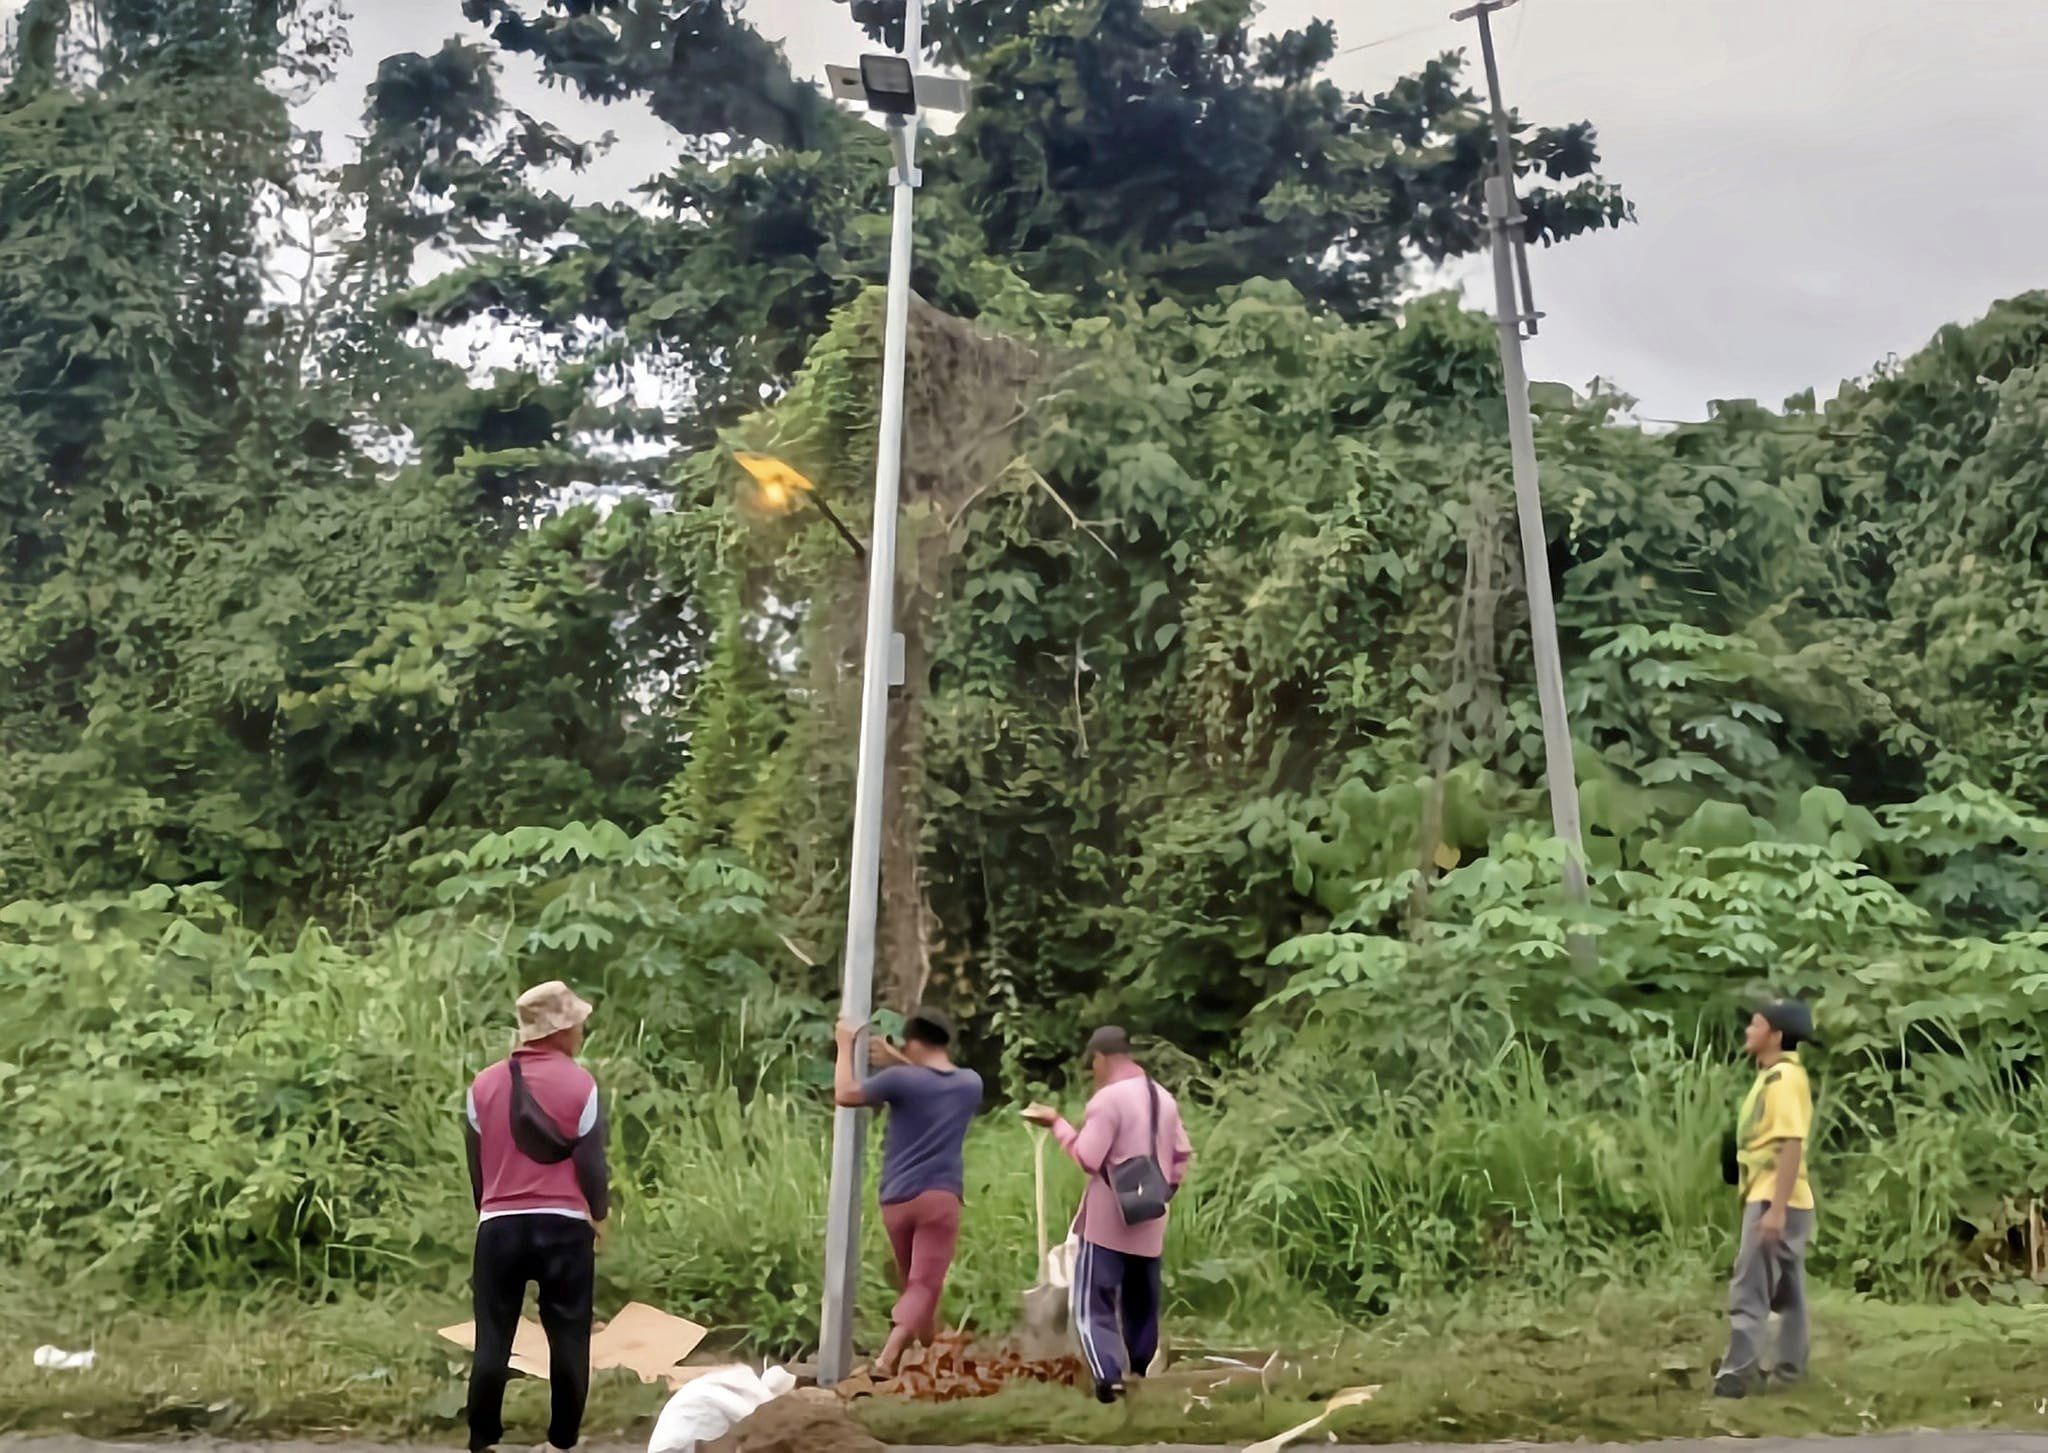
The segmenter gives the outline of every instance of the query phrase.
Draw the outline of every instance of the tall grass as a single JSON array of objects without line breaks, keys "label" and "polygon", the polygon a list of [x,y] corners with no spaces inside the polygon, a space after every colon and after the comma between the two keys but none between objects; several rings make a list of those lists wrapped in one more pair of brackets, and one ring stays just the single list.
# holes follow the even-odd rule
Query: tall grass
[{"label": "tall grass", "polygon": [[[520,977],[501,940],[473,929],[392,933],[351,949],[310,931],[284,950],[266,946],[202,903],[136,905],[38,909],[0,949],[0,986],[13,1010],[0,1025],[0,1231],[17,1277],[158,1304],[259,1295],[311,1299],[395,1287],[462,1306],[472,1220],[458,1120],[465,1080],[505,1048],[505,1007]],[[1694,1266],[1724,1257],[1736,1210],[1718,1177],[1717,1143],[1744,1084],[1722,1054],[1663,1039],[1616,1047],[1581,1065],[1509,1041],[1384,1083],[1373,1064],[1297,1049],[1184,1086],[1198,1158],[1170,1234],[1173,1309],[1209,1337],[1300,1335],[1458,1293],[1553,1288]],[[603,1269],[606,1302],[650,1298],[775,1352],[801,1347],[815,1325],[829,1134],[822,1022],[807,1052],[782,1019],[771,1049],[638,1015],[617,995],[598,1024],[590,1057],[612,1099],[620,1225]],[[2048,1183],[2048,1087],[1983,1059],[1932,1053],[1880,1065],[1814,1065],[1824,1112],[1814,1159],[1825,1203],[1816,1273],[1854,1288],[1912,1295],[1965,1288],[1996,1296],[2020,1282],[2032,1196]],[[1034,1270],[1032,1140],[1006,1106],[993,1105],[969,1141],[969,1205],[949,1313],[1001,1327]],[[1077,1171],[1050,1155],[1055,1239],[1081,1188]],[[891,1293],[879,1274],[864,1285],[863,1313],[878,1327]],[[883,1267],[880,1229],[868,1218],[868,1264]]]}]

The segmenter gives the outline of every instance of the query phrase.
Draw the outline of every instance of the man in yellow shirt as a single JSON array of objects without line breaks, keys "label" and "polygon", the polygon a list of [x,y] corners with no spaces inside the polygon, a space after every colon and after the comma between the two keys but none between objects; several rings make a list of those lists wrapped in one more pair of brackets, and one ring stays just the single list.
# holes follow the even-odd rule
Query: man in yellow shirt
[{"label": "man in yellow shirt", "polygon": [[[1741,1239],[1730,1286],[1730,1344],[1713,1386],[1716,1397],[1741,1398],[1764,1376],[1789,1383],[1804,1375],[1809,1345],[1803,1264],[1814,1226],[1814,1199],[1805,1168],[1813,1116],[1811,1088],[1796,1050],[1814,1038],[1809,1008],[1797,1001],[1779,1000],[1754,1013],[1746,1031],[1745,1048],[1759,1070],[1738,1114],[1736,1133],[1737,1178],[1744,1200]],[[1763,1361],[1763,1334],[1772,1312],[1781,1318],[1775,1362]]]}]

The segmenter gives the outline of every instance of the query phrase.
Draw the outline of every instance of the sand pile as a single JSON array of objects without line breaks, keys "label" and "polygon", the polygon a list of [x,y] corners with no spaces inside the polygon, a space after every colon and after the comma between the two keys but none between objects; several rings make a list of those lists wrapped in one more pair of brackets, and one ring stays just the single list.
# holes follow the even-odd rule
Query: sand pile
[{"label": "sand pile", "polygon": [[700,1453],[884,1453],[884,1446],[852,1421],[838,1397],[815,1390],[801,1390],[770,1401],[721,1438],[703,1445]]}]

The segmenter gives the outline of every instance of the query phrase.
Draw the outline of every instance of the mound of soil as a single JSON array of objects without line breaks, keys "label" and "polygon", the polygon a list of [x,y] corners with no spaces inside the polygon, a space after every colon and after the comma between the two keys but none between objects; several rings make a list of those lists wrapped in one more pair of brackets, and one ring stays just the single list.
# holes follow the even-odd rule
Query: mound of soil
[{"label": "mound of soil", "polygon": [[764,1405],[723,1437],[703,1446],[702,1453],[885,1453],[884,1446],[853,1422],[836,1396],[812,1390],[792,1393]]}]

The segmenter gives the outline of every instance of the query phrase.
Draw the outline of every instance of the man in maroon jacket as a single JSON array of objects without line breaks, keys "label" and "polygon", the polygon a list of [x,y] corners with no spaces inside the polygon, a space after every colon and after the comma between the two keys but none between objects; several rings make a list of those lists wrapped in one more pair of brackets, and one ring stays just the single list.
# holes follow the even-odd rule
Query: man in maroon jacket
[{"label": "man in maroon jacket", "polygon": [[502,1408],[514,1338],[528,1283],[537,1284],[539,1315],[549,1343],[552,1412],[547,1442],[557,1451],[576,1448],[588,1392],[596,1245],[609,1209],[606,1131],[597,1084],[576,1059],[592,1007],[557,980],[527,990],[517,1001],[518,1038],[512,1055],[481,1072],[469,1091],[465,1118],[470,1171],[479,1216],[473,1273],[476,1340],[469,1399],[469,1447],[476,1453],[495,1448],[503,1437]]}]

